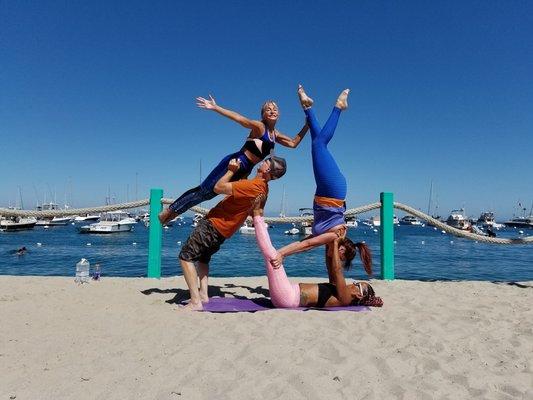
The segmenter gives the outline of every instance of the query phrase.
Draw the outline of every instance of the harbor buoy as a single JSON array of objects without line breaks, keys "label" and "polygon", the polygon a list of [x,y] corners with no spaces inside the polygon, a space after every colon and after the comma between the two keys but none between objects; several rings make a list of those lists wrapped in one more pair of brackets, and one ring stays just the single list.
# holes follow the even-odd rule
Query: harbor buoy
[{"label": "harbor buoy", "polygon": [[49,229],[49,227],[50,226],[47,225],[43,226],[43,229]]},{"label": "harbor buoy", "polygon": [[135,242],[133,242],[132,245],[136,246],[138,244]]},{"label": "harbor buoy", "polygon": [[378,231],[377,229],[373,229],[373,230],[376,234]]},{"label": "harbor buoy", "polygon": [[452,240],[451,239],[450,244],[453,244],[455,242]]},{"label": "harbor buoy", "polygon": [[39,242],[35,244],[39,247],[42,246],[42,243]]},{"label": "harbor buoy", "polygon": [[446,234],[446,232],[447,231],[443,230],[442,229],[441,234]]},{"label": "harbor buoy", "polygon": [[179,241],[175,242],[179,245],[181,245],[181,241]]},{"label": "harbor buoy", "polygon": [[422,242],[421,240],[421,244],[424,245],[425,243],[424,239]]},{"label": "harbor buoy", "polygon": [[523,230],[519,230],[518,232],[520,235],[524,234],[524,231]]},{"label": "harbor buoy", "polygon": [[86,246],[91,246],[92,244],[91,243],[87,243]]}]

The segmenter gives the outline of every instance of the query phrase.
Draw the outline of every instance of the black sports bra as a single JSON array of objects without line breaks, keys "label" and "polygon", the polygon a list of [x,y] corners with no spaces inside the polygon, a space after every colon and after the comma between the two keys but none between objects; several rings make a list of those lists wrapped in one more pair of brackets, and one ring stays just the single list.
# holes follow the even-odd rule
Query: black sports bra
[{"label": "black sports bra", "polygon": [[[248,150],[254,155],[262,160],[268,156],[271,152],[275,145],[275,141],[270,139],[270,135],[267,129],[265,132],[260,138],[248,138],[242,148],[242,150]],[[262,141],[261,146],[258,146],[257,140]]]}]

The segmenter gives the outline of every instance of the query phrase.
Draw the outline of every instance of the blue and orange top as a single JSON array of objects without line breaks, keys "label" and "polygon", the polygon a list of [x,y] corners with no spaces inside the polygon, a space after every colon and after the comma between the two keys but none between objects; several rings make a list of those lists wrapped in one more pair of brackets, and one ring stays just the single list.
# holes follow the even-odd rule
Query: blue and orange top
[{"label": "blue and orange top", "polygon": [[345,224],[344,214],[346,210],[345,200],[336,199],[327,197],[317,196],[315,195],[313,204],[314,216],[314,220],[312,230],[313,235],[319,235],[328,231],[332,228],[336,226]]}]

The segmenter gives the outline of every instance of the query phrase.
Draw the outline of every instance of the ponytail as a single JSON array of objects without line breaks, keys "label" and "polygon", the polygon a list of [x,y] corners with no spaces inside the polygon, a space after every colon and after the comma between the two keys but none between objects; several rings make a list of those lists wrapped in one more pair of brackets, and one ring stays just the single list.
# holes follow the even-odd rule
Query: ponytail
[{"label": "ponytail", "polygon": [[372,276],[372,254],[370,248],[366,244],[362,242],[359,242],[355,244],[355,245],[359,252],[359,255],[364,268],[368,276]]},{"label": "ponytail", "polygon": [[339,241],[339,246],[344,246],[346,250],[345,251],[345,268],[347,271],[350,267],[352,261],[356,255],[357,251],[359,252],[360,258],[366,272],[370,277],[372,274],[372,254],[370,248],[366,244],[362,242],[354,243],[348,238],[344,238]]}]

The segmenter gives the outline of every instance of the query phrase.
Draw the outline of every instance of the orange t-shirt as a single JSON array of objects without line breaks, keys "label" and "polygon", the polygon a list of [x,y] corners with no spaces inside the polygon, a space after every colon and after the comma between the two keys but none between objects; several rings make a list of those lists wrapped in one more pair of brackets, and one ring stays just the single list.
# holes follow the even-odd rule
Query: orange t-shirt
[{"label": "orange t-shirt", "polygon": [[211,209],[205,218],[209,219],[218,232],[226,238],[231,237],[240,227],[243,224],[250,212],[253,202],[258,195],[268,193],[268,184],[261,178],[256,178],[249,180],[245,179],[232,183],[233,194],[228,196]]}]

